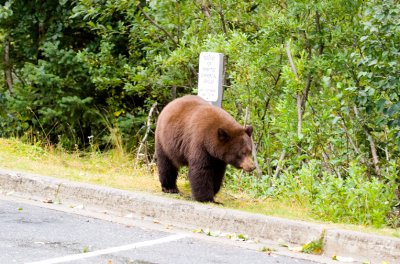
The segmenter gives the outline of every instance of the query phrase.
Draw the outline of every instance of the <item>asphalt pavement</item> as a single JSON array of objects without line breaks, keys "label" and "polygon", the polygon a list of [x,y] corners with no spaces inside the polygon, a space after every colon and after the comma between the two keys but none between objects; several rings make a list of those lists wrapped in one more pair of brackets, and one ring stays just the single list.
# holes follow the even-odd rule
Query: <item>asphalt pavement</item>
[{"label": "asphalt pavement", "polygon": [[145,222],[137,221],[132,224],[123,224],[94,217],[79,215],[69,210],[53,210],[44,204],[34,203],[2,196],[0,200],[0,263],[28,263],[32,264],[69,263],[111,264],[124,263],[138,264],[159,263],[226,263],[315,264],[315,262],[253,250],[224,242],[222,239],[216,240],[199,239],[187,232],[168,230],[163,231],[151,228]]},{"label": "asphalt pavement", "polygon": [[[159,229],[152,225],[146,226],[148,222],[158,223],[158,226],[170,226],[159,230],[165,237],[158,235],[153,239],[134,240],[135,235],[126,235],[132,239],[109,244],[102,244],[96,238],[93,243],[75,242],[45,241],[31,239],[20,247],[0,241],[0,247],[8,246],[9,250],[3,248],[4,252],[0,252],[0,263],[11,263],[10,261],[3,262],[1,258],[12,253],[11,248],[30,248],[33,242],[35,255],[36,249],[49,247],[72,248],[74,252],[64,251],[57,252],[56,257],[84,252],[89,257],[94,248],[97,256],[103,255],[124,254],[134,249],[139,251],[150,250],[150,258],[132,257],[133,261],[146,261],[152,263],[165,263],[159,260],[175,263],[220,263],[225,258],[210,259],[210,256],[219,256],[218,250],[228,245],[217,233],[245,235],[249,240],[236,246],[242,249],[252,249],[257,255],[267,257],[270,264],[281,256],[286,256],[324,263],[335,263],[342,262],[378,264],[386,263],[393,264],[400,263],[400,239],[398,238],[342,229],[334,225],[291,220],[234,210],[210,204],[202,204],[191,201],[172,199],[166,196],[137,192],[133,192],[25,173],[0,169],[0,196],[6,200],[16,198],[39,203],[41,207],[46,207],[44,202],[52,202],[47,209],[70,213],[65,206],[73,206],[80,216],[105,220],[137,228]],[[54,228],[40,232],[49,233],[57,228],[58,218],[52,218],[53,214],[48,212],[47,217],[37,223],[29,223],[40,231],[41,224]],[[322,255],[303,254],[298,252],[304,245],[317,241],[322,241]],[[213,255],[208,254],[208,247],[195,249],[186,245],[198,245],[200,237],[218,238],[212,243],[216,243],[215,249],[210,249]],[[1,225],[4,217],[0,214],[0,239],[7,236],[2,234],[19,234],[18,230],[23,226],[24,221],[33,221],[34,217],[25,218],[20,226],[11,226],[8,231]],[[226,263],[253,263],[234,254],[235,250],[225,256]],[[179,256],[191,251],[202,252],[198,255],[190,253],[191,259],[179,261]],[[75,224],[64,236],[72,235],[74,230],[78,233],[83,233],[78,228],[79,224]],[[259,252],[261,245],[272,251],[270,255]],[[36,229],[23,231],[21,235],[32,236]],[[178,229],[187,233],[184,238],[176,235]],[[199,236],[194,236],[192,230],[203,230]],[[19,215],[29,212],[22,207],[18,211]],[[164,258],[156,258],[155,252],[161,252]],[[52,233],[54,235],[63,234],[62,229]],[[171,246],[179,252],[172,256]],[[115,238],[103,235],[108,242]],[[105,228],[101,227],[92,233],[101,232]],[[89,212],[103,212],[99,214],[85,214]],[[129,264],[129,258],[121,262]],[[206,235],[208,230],[212,233],[210,237]],[[42,257],[55,257],[51,254]],[[252,244],[251,240],[261,242]],[[209,246],[210,239],[205,242]],[[115,261],[106,264],[119,263]],[[3,209],[2,214],[7,215]],[[88,210],[80,210],[81,207]]]}]

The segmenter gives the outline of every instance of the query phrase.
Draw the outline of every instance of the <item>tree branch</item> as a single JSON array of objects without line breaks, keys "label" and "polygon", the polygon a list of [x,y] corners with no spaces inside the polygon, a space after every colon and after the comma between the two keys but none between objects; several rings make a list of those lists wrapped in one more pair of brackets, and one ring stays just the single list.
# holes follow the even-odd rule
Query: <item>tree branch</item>
[{"label": "tree branch", "polygon": [[226,37],[227,35],[227,31],[226,26],[225,19],[222,8],[222,4],[220,0],[219,9],[219,11],[218,12],[220,16],[220,17],[223,31],[225,35]]},{"label": "tree branch", "polygon": [[[258,163],[257,156],[257,151],[254,143],[253,138],[251,138],[252,148],[252,152],[253,160],[255,165],[258,178],[260,179],[262,175],[262,172]],[[244,123],[244,127],[246,127],[247,123],[247,121],[249,118],[249,108],[247,105],[246,110]]]},{"label": "tree branch", "polygon": [[286,154],[286,150],[284,149],[282,152],[278,161],[278,163],[273,177],[276,178],[279,174],[282,167],[282,164]]},{"label": "tree branch", "polygon": [[287,42],[286,45],[286,51],[289,61],[292,71],[298,81],[299,77],[296,69],[291,55],[290,46],[289,42]]},{"label": "tree branch", "polygon": [[145,145],[148,135],[150,131],[151,123],[151,118],[153,114],[153,112],[156,106],[157,106],[157,102],[155,102],[150,109],[147,119],[146,127],[146,131],[144,136],[139,146],[137,153],[136,159],[139,160],[143,146]]},{"label": "tree branch", "polygon": [[324,42],[322,40],[322,36],[321,36],[322,34],[320,20],[320,15],[318,11],[317,10],[315,18],[316,28],[317,31],[319,36],[319,55],[322,55],[324,48]]},{"label": "tree branch", "polygon": [[312,78],[311,74],[310,74],[307,79],[307,81],[305,89],[304,89],[302,98],[301,103],[301,107],[304,114],[305,111],[305,104],[307,100],[309,91],[310,90],[313,78]]},{"label": "tree branch", "polygon": [[379,159],[378,157],[376,148],[375,143],[365,124],[364,124],[359,115],[358,109],[357,106],[354,106],[354,112],[356,116],[360,121],[365,134],[370,144],[371,153],[372,157],[372,160],[374,167],[376,175],[379,176],[381,175],[379,165]]},{"label": "tree branch", "polygon": [[[296,92],[297,108],[297,118],[298,120],[297,133],[299,139],[301,137],[302,125],[302,96],[300,92],[298,91]],[[298,74],[291,55],[290,46],[289,42],[287,42],[286,45],[286,50],[289,61],[292,71],[296,78],[297,81],[299,78]]]},{"label": "tree branch", "polygon": [[202,11],[205,16],[205,17],[209,18],[210,16],[209,5],[208,1],[204,0],[206,1],[202,1],[201,8]]},{"label": "tree branch", "polygon": [[10,61],[9,51],[10,49],[10,42],[8,38],[6,38],[4,44],[4,68],[5,82],[8,89],[11,95],[14,93],[13,87],[12,68]]},{"label": "tree branch", "polygon": [[160,25],[147,14],[140,5],[137,5],[137,6],[145,17],[155,26],[159,29],[173,42],[175,47],[177,47],[179,43],[178,43],[172,35],[164,28]]}]

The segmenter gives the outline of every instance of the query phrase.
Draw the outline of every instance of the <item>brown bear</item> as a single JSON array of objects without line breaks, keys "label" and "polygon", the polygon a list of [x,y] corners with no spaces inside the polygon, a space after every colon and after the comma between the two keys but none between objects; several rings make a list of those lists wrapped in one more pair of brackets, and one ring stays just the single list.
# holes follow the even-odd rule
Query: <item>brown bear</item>
[{"label": "brown bear", "polygon": [[251,155],[252,151],[251,135],[253,130],[252,126],[242,127],[225,111],[207,102],[198,96],[188,95],[177,99],[169,103],[161,112],[158,119],[156,129],[156,149],[158,173],[163,192],[170,193],[179,193],[176,183],[178,170],[182,166],[189,166],[189,172],[188,177],[194,199],[201,202],[214,202],[214,197],[220,189],[227,164],[231,164],[235,167],[250,172],[255,168]]}]

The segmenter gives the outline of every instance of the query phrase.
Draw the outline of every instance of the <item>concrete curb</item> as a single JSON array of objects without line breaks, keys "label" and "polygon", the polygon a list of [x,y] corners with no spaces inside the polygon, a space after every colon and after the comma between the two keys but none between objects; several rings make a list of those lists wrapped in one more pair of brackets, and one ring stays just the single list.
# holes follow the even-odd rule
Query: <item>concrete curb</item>
[{"label": "concrete curb", "polygon": [[130,213],[144,217],[149,217],[184,228],[199,229],[199,228],[238,234],[245,234],[251,237],[275,241],[283,241],[287,243],[301,245],[324,238],[324,255],[330,257],[337,255],[344,257],[351,257],[358,261],[368,261],[372,263],[380,263],[384,261],[391,263],[400,263],[400,239],[338,229],[328,229],[323,225],[309,223],[300,221],[296,221],[220,208],[194,202],[171,199],[138,192],[131,192],[53,178],[5,170],[0,170],[0,189],[4,192],[14,192],[26,197],[39,200],[58,199],[64,202],[78,202],[85,205],[99,207],[126,215]]}]

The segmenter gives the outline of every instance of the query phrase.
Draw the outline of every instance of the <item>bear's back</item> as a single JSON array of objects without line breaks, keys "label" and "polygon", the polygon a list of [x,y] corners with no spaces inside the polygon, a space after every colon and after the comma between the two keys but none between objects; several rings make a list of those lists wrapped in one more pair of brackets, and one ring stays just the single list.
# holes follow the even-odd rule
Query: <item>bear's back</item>
[{"label": "bear's back", "polygon": [[194,153],[192,149],[203,149],[204,144],[216,141],[218,133],[217,131],[220,126],[229,131],[242,131],[243,129],[226,111],[212,105],[198,96],[188,95],[183,97],[176,99],[168,104],[162,111],[159,116],[156,129],[156,144],[160,145],[168,156],[177,163],[185,164],[189,155]]},{"label": "bear's back", "polygon": [[158,119],[157,128],[160,131],[168,130],[174,133],[181,130],[186,130],[185,134],[190,131],[204,133],[199,131],[206,129],[210,131],[217,126],[228,126],[233,129],[233,128],[240,127],[238,123],[225,111],[211,104],[198,96],[192,95],[188,95],[183,97],[176,99],[167,105],[162,111]]}]

